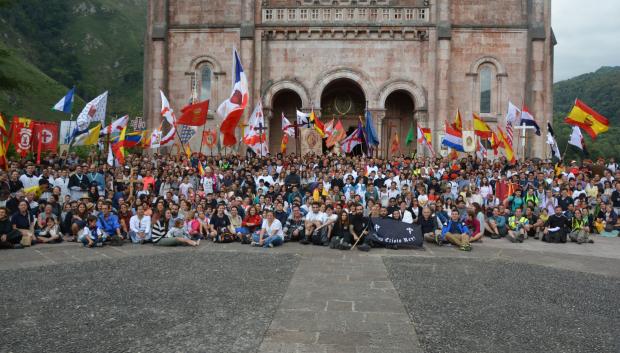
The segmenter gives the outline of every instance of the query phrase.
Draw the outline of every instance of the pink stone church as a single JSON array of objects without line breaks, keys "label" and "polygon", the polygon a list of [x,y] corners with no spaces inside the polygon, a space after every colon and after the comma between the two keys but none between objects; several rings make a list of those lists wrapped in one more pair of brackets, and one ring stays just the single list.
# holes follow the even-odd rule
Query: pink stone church
[{"label": "pink stone church", "polygon": [[[280,117],[283,112],[294,123],[296,110],[318,112],[323,122],[340,119],[346,128],[355,127],[367,108],[371,112],[381,140],[379,155],[390,156],[390,141],[396,133],[401,141],[401,153],[409,154],[422,146],[404,144],[410,126],[431,127],[435,151],[446,153],[440,146],[445,120],[452,121],[458,108],[466,121],[475,112],[491,125],[504,127],[508,103],[526,104],[545,134],[547,124],[552,118],[553,96],[553,57],[555,40],[551,25],[551,0],[198,0],[149,0],[145,52],[144,113],[150,126],[158,126],[161,120],[159,90],[164,90],[176,112],[193,98],[211,101],[208,127],[216,128],[221,121],[215,112],[218,105],[231,94],[232,48],[238,48],[249,82],[250,100],[245,116],[249,115],[260,98],[264,107],[270,151],[279,153],[282,134]],[[515,130],[515,149],[520,157],[546,157],[550,153],[544,139],[529,132],[523,140]],[[199,147],[201,135],[197,134],[192,141],[195,150]],[[298,146],[292,139],[287,152],[297,152]]]}]

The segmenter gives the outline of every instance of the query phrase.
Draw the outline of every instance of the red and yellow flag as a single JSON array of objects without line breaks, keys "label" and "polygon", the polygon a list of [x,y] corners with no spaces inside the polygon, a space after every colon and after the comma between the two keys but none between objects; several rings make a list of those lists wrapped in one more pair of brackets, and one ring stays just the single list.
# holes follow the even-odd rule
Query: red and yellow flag
[{"label": "red and yellow flag", "polygon": [[285,154],[287,149],[288,139],[289,141],[289,136],[287,134],[283,134],[281,145],[281,153]]},{"label": "red and yellow flag", "polygon": [[504,149],[506,156],[510,163],[512,163],[516,162],[516,159],[514,155],[514,152],[506,136],[506,135],[500,127],[498,127],[498,137],[500,141],[500,143]]},{"label": "red and yellow flag", "polygon": [[400,143],[398,134],[396,131],[393,136],[391,140],[390,147],[390,152],[393,154],[397,153],[400,149]]},{"label": "red and yellow flag", "polygon": [[609,120],[578,99],[576,99],[573,109],[565,119],[565,122],[571,125],[580,127],[581,128],[588,133],[593,140],[601,133],[608,131],[609,125]]},{"label": "red and yellow flag", "polygon": [[492,130],[491,129],[486,122],[483,121],[477,114],[473,113],[474,131],[475,135],[485,139],[491,138],[492,134]]},{"label": "red and yellow flag", "polygon": [[452,125],[454,129],[458,131],[462,131],[462,119],[460,111],[457,108],[457,112],[456,114],[454,123]]},{"label": "red and yellow flag", "polygon": [[125,142],[127,126],[125,126],[121,132],[119,136],[118,141],[112,145],[112,150],[114,155],[119,163],[119,164],[124,165],[125,163]]},{"label": "red and yellow flag", "polygon": [[323,123],[316,116],[313,110],[312,111],[309,118],[309,122],[313,123],[315,129],[323,139],[326,136],[325,127]]}]

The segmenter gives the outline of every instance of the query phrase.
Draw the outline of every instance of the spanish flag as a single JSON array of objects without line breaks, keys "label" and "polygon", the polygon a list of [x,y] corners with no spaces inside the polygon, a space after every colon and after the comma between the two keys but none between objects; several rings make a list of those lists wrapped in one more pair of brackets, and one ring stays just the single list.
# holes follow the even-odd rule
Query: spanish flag
[{"label": "spanish flag", "polygon": [[7,130],[4,116],[0,113],[0,138],[8,137],[8,130]]},{"label": "spanish flag", "polygon": [[577,98],[575,104],[569,115],[565,118],[565,122],[570,125],[577,126],[581,128],[588,133],[593,140],[601,133],[608,131],[609,125],[608,119],[598,113]]},{"label": "spanish flag", "polygon": [[199,161],[198,166],[198,171],[200,176],[203,177],[206,175],[204,168],[201,161]]},{"label": "spanish flag", "polygon": [[319,133],[322,138],[325,138],[326,134],[325,131],[325,127],[323,123],[317,118],[313,110],[312,111],[309,118],[311,123],[313,123],[315,130]]},{"label": "spanish flag", "polygon": [[281,145],[281,153],[286,154],[287,146],[289,138],[290,137],[286,134],[283,134]]},{"label": "spanish flag", "polygon": [[474,129],[475,135],[485,139],[491,138],[492,134],[492,130],[491,129],[486,122],[483,121],[478,115],[474,113],[473,115]]},{"label": "spanish flag", "polygon": [[506,135],[503,130],[499,127],[498,128],[498,136],[500,143],[500,144],[504,149],[506,156],[510,163],[512,163],[516,162],[516,158],[515,158],[513,150],[510,144],[507,139]]}]

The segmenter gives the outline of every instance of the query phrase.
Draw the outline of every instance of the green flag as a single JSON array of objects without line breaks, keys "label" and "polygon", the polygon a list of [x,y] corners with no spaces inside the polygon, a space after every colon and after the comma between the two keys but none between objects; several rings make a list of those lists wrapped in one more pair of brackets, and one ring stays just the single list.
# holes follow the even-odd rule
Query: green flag
[{"label": "green flag", "polygon": [[406,146],[408,146],[415,140],[414,133],[413,125],[411,125],[408,133],[406,137],[406,142],[405,140]]}]

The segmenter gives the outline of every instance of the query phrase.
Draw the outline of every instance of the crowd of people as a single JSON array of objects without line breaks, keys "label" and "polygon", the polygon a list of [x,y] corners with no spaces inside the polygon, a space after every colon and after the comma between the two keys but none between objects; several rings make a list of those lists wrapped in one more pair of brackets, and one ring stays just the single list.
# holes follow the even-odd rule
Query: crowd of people
[{"label": "crowd of people", "polygon": [[268,248],[294,241],[345,250],[355,247],[364,252],[380,245],[372,237],[372,219],[381,218],[418,225],[421,234],[429,245],[441,246],[447,244],[464,251],[471,251],[473,243],[504,238],[514,243],[539,240],[554,243],[592,244],[594,235],[616,237],[620,228],[620,169],[613,159],[563,165],[536,159],[509,165],[503,160],[480,160],[470,155],[458,160],[398,157],[387,159],[326,154],[321,156],[272,155],[262,158],[250,155],[208,156],[196,154],[189,158],[167,154],[145,156],[128,154],[125,166],[113,167],[98,162],[95,156],[83,158],[72,153],[59,156],[50,154],[38,165],[28,161],[12,160],[7,171],[0,172],[0,247],[15,249],[42,243],[76,242],[86,247],[117,246],[127,243],[140,244],[151,243],[157,246],[199,246],[201,241],[235,242]]}]

